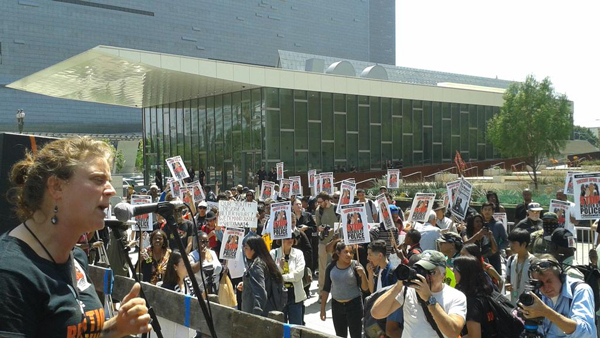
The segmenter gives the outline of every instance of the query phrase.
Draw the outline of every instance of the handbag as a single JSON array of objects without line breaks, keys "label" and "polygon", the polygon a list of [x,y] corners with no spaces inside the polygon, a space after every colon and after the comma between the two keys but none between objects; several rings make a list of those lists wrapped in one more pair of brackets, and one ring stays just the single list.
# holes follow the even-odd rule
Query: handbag
[{"label": "handbag", "polygon": [[220,279],[219,284],[218,296],[219,302],[222,305],[230,307],[237,307],[237,302],[236,293],[233,287],[230,279],[227,274],[223,274],[223,277]]}]

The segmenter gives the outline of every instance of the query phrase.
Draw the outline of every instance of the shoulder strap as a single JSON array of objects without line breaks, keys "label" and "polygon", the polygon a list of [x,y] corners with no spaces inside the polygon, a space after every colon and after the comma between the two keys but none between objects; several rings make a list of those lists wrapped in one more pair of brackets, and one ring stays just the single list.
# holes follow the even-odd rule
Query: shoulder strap
[{"label": "shoulder strap", "polygon": [[355,260],[351,260],[351,268],[353,272],[356,279],[358,288],[360,292],[362,292],[361,287],[361,283],[359,275],[357,272],[357,270],[358,262]]},{"label": "shoulder strap", "polygon": [[507,262],[506,277],[508,283],[510,283],[511,273],[512,264],[514,261],[516,254],[511,256],[510,256]]},{"label": "shoulder strap", "polygon": [[421,306],[426,317],[427,321],[436,332],[439,338],[444,338],[443,334],[441,332],[438,327],[437,323],[435,321],[424,300],[423,301],[417,293],[416,295],[417,299]]}]

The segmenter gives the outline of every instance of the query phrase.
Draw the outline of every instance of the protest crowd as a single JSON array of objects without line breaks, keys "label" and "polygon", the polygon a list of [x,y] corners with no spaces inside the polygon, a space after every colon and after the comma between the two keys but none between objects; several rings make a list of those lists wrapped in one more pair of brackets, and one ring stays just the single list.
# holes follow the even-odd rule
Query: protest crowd
[{"label": "protest crowd", "polygon": [[[448,185],[448,193],[441,196],[429,193],[417,194],[410,209],[401,210],[392,193],[400,188],[400,171],[388,171],[388,185],[380,187],[378,196],[370,196],[352,180],[334,182],[333,173],[308,172],[308,189],[302,189],[300,177],[284,178],[283,162],[267,173],[263,167],[258,173],[260,191],[238,185],[226,191],[204,185],[204,173],[186,169],[180,157],[166,160],[174,179],[158,177],[154,184],[138,193],[130,190],[126,202],[134,204],[179,200],[189,203],[190,209],[177,214],[177,233],[171,233],[164,218],[155,213],[136,217],[136,226],[141,232],[131,231],[120,237],[107,229],[82,234],[77,246],[87,253],[90,265],[99,261],[104,246],[114,274],[129,276],[129,267],[114,242],[120,241],[141,257],[134,266],[143,281],[191,296],[207,298],[209,293],[217,295],[220,303],[255,315],[266,316],[272,311],[282,311],[286,323],[305,326],[306,300],[318,296],[321,320],[330,322],[339,337],[597,337],[600,274],[595,250],[591,250],[589,265],[581,265],[575,260],[577,212],[562,190],[556,193],[556,200],[565,202],[565,208],[545,212],[526,189],[523,193],[523,203],[516,207],[514,227],[510,231],[506,224],[506,211],[493,191],[487,192],[487,199],[478,212],[470,205],[472,186],[464,178]],[[175,337],[199,337],[203,335],[161,318],[161,326]],[[183,255],[189,257],[194,274],[190,276],[183,265]],[[199,282],[201,295],[194,294],[191,281],[194,277]],[[312,280],[318,283],[318,294],[310,291]],[[326,303],[331,303],[332,319],[326,313]],[[179,252],[176,241],[182,241],[185,252]]]}]

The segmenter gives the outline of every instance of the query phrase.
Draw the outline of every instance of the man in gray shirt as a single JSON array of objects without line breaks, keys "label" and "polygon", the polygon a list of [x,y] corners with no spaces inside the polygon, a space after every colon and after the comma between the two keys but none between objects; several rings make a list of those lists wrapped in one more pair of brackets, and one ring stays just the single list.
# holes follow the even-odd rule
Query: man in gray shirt
[{"label": "man in gray shirt", "polygon": [[317,202],[318,206],[315,211],[316,223],[319,236],[318,253],[319,261],[318,259],[319,271],[319,295],[323,288],[325,280],[325,270],[331,260],[331,255],[326,252],[326,245],[334,238],[334,223],[339,221],[336,214],[336,205],[331,202],[331,196],[326,192],[321,192],[317,197]]}]

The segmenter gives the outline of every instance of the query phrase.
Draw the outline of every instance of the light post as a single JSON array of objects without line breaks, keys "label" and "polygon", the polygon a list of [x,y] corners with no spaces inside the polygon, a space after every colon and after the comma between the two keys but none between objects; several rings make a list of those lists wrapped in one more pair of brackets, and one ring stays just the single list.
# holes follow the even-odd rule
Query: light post
[{"label": "light post", "polygon": [[24,124],[25,114],[24,110],[18,108],[16,116],[18,124],[19,133],[21,133],[23,132]]}]

